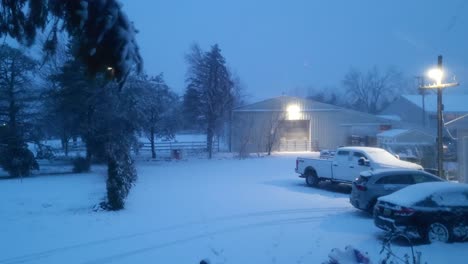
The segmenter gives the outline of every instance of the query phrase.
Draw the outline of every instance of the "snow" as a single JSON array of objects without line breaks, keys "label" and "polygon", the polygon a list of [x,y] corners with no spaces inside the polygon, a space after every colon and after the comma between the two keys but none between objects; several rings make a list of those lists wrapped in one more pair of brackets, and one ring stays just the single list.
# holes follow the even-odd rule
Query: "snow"
[{"label": "snow", "polygon": [[393,129],[389,130],[382,132],[378,134],[377,133],[377,137],[395,137],[408,132],[410,130],[404,129]]},{"label": "snow", "polygon": [[[105,196],[105,166],[93,167],[93,172],[79,175],[67,174],[31,177],[20,180],[0,180],[0,264],[17,263],[198,263],[204,258],[213,263],[323,263],[333,248],[344,248],[349,244],[368,254],[375,263],[378,258],[383,232],[374,226],[373,219],[366,214],[354,209],[349,203],[349,186],[323,184],[321,189],[309,188],[294,172],[295,158],[305,153],[293,153],[240,160],[224,155],[211,160],[191,158],[180,161],[138,162],[137,167],[140,179],[130,193],[125,210],[117,212],[95,212],[91,209]],[[468,245],[464,243],[419,245],[415,249],[421,251],[425,260],[430,260],[429,264],[438,263],[464,263],[468,255]],[[410,248],[396,243],[393,247],[395,253],[402,255],[410,252]]]},{"label": "snow", "polygon": [[468,184],[463,184],[448,182],[429,182],[427,183],[422,183],[409,186],[401,190],[386,196],[378,198],[379,200],[388,202],[402,206],[408,207],[412,206],[416,203],[421,201],[429,197],[437,204],[442,205],[468,205],[468,197],[458,197],[451,195],[447,195],[447,193],[454,192],[461,192],[463,191],[468,193]]},{"label": "snow", "polygon": [[401,121],[401,117],[397,115],[377,115],[377,117],[378,117],[394,121]]}]

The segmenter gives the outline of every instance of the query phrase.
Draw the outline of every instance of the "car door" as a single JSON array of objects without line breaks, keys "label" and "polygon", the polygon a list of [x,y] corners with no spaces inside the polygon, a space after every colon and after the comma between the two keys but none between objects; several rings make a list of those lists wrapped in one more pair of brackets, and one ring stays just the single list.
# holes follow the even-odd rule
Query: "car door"
[{"label": "car door", "polygon": [[351,158],[351,151],[345,150],[340,150],[336,153],[333,163],[332,161],[333,178],[339,180],[347,180],[351,177],[347,176],[350,175],[349,168],[349,166]]},{"label": "car door", "polygon": [[363,153],[358,151],[353,151],[350,163],[349,164],[349,169],[350,173],[349,175],[350,179],[349,180],[353,181],[359,176],[362,171],[365,171],[370,169],[370,167],[365,165],[363,166],[362,166],[358,164],[358,160],[361,158],[363,158],[368,161],[368,157]]}]

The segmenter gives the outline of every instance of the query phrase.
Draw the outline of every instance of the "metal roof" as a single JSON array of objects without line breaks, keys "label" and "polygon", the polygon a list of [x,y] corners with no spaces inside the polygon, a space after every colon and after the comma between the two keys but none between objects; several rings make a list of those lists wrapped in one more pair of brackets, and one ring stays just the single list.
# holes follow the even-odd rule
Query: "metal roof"
[{"label": "metal roof", "polygon": [[411,130],[405,129],[391,129],[386,131],[377,134],[378,137],[394,137],[408,132]]},{"label": "metal roof", "polygon": [[343,108],[333,105],[323,103],[307,99],[295,97],[285,96],[276,97],[251,104],[250,104],[239,107],[233,110],[238,112],[245,111],[253,112],[268,111],[285,111],[289,105],[298,105],[301,111],[305,112],[312,111],[333,111],[342,110]]},{"label": "metal roof", "polygon": [[[444,94],[442,98],[444,106],[444,112],[459,113],[468,113],[468,94]],[[437,95],[434,94],[424,95],[425,109],[426,111],[435,113],[437,110]],[[411,103],[422,109],[422,95],[402,95],[402,97]]]}]

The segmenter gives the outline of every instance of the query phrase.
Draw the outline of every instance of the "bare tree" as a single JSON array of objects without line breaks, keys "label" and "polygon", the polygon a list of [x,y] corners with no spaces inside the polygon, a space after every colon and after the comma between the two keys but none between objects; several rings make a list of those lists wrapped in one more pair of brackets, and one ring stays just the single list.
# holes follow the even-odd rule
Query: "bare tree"
[{"label": "bare tree", "polygon": [[137,104],[136,108],[138,112],[137,118],[140,129],[149,139],[151,147],[152,159],[156,158],[156,147],[155,143],[157,138],[173,138],[178,122],[179,98],[169,87],[164,80],[163,73],[153,77],[147,76],[131,77],[128,82],[129,89],[127,89],[126,95],[133,98]]},{"label": "bare tree", "polygon": [[398,92],[402,87],[402,74],[393,67],[382,73],[376,66],[366,73],[364,73],[354,68],[349,71],[342,82],[346,89],[346,93],[350,99],[350,106],[357,110],[375,114],[382,110],[385,106],[397,96]]},{"label": "bare tree", "polygon": [[285,119],[285,117],[283,113],[277,112],[279,113],[274,113],[265,121],[266,127],[265,131],[267,132],[265,145],[267,155],[271,155],[271,153],[273,149],[279,142],[279,137],[281,124]]},{"label": "bare tree", "polygon": [[237,132],[236,139],[237,137],[238,150],[239,154],[239,158],[247,158],[250,153],[250,147],[255,139],[255,117],[249,115],[245,117],[240,117],[240,119],[235,122],[236,127],[234,128]]}]

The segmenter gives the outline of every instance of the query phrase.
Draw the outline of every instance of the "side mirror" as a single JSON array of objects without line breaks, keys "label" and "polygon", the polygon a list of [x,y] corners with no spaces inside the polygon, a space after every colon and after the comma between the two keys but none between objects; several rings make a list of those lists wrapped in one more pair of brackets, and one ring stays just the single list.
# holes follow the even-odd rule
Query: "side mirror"
[{"label": "side mirror", "polygon": [[358,165],[361,166],[369,166],[369,161],[363,157],[360,157],[358,160]]},{"label": "side mirror", "polygon": [[400,156],[397,154],[395,154],[395,157],[398,159],[400,159]]}]

